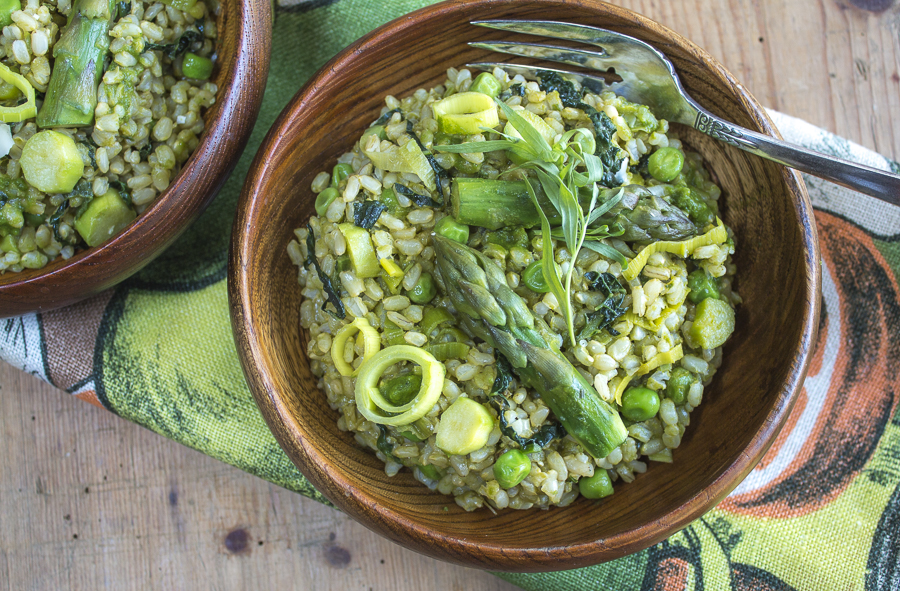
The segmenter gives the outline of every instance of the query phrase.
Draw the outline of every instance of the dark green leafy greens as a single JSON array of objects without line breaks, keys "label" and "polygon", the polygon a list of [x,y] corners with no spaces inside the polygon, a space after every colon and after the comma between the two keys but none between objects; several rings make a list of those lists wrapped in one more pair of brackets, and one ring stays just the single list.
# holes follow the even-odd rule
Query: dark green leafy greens
[{"label": "dark green leafy greens", "polygon": [[395,193],[403,195],[408,198],[420,207],[440,207],[441,205],[435,202],[431,197],[415,193],[412,189],[398,183],[397,183],[392,186]]},{"label": "dark green leafy greens", "polygon": [[157,50],[162,52],[171,59],[175,59],[178,56],[188,51],[192,44],[203,39],[203,35],[198,30],[189,29],[184,32],[176,42],[167,44],[147,43],[144,49],[146,51]]},{"label": "dark green leafy greens", "polygon": [[489,401],[498,413],[501,433],[516,443],[529,453],[545,448],[554,439],[565,437],[567,433],[562,425],[554,423],[548,423],[544,425],[530,438],[520,436],[509,424],[504,411],[509,409],[512,405],[503,393],[508,390],[513,380],[512,367],[506,358],[498,353],[496,365],[496,376],[489,397]]},{"label": "dark green leafy greens", "polygon": [[582,101],[583,94],[576,90],[573,83],[562,78],[558,73],[549,71],[540,71],[538,75],[540,89],[548,93],[555,91],[559,93],[561,101],[564,106],[580,109],[586,113],[594,126],[595,132],[596,148],[594,153],[599,157],[605,168],[603,175],[599,181],[601,185],[612,188],[621,185],[622,181],[618,180],[617,173],[621,170],[624,158],[620,156],[620,150],[613,140],[616,130],[616,126],[606,114],[598,111]]},{"label": "dark green leafy greens", "polygon": [[354,221],[355,225],[368,230],[372,228],[379,218],[381,214],[388,207],[385,203],[373,200],[365,201],[355,204],[354,215]]},{"label": "dark green leafy greens", "polygon": [[385,113],[378,118],[373,125],[385,125],[391,118],[395,113],[401,113],[401,108],[397,108],[390,110]]},{"label": "dark green leafy greens", "polygon": [[579,333],[578,338],[588,340],[601,331],[608,328],[609,332],[614,336],[619,334],[609,326],[628,310],[623,304],[626,293],[625,289],[612,274],[608,273],[599,274],[594,272],[588,272],[584,276],[590,290],[599,291],[605,295],[606,299],[597,310],[586,314],[586,323]]},{"label": "dark green leafy greens", "polygon": [[308,253],[304,266],[308,268],[311,264],[315,269],[319,279],[322,284],[327,299],[323,304],[323,310],[332,313],[325,307],[329,301],[336,308],[334,313],[339,319],[344,319],[346,315],[344,307],[337,292],[334,287],[332,279],[323,271],[315,255],[315,234],[310,224],[307,224],[308,234],[306,240]]},{"label": "dark green leafy greens", "polygon": [[377,447],[386,457],[386,459],[394,462],[399,463],[397,459],[393,455],[393,447],[388,439],[389,432],[386,426],[382,424],[379,424],[379,435],[376,442]]},{"label": "dark green leafy greens", "polygon": [[446,199],[441,181],[443,179],[449,180],[450,176],[449,172],[442,167],[440,165],[432,154],[421,141],[417,135],[412,130],[412,124],[408,120],[407,125],[407,132],[415,142],[425,156],[436,177],[436,188],[441,198],[442,202]]}]

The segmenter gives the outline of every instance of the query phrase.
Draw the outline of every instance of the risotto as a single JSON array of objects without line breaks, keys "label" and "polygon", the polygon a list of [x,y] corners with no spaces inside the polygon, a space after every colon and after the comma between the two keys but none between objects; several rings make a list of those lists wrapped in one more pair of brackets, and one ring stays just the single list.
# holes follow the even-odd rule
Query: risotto
[{"label": "risotto", "polygon": [[68,258],[81,248],[100,245],[123,229],[166,189],[197,145],[204,126],[202,111],[215,103],[216,85],[209,81],[214,66],[216,29],[215,16],[204,0],[165,0],[161,2],[88,0],[10,0],[0,10],[0,256],[0,273],[41,268],[56,257]]},{"label": "risotto", "polygon": [[308,358],[322,390],[339,415],[338,426],[376,454],[390,476],[407,467],[423,485],[450,496],[465,510],[566,506],[580,496],[599,500],[648,469],[651,462],[672,462],[695,410],[722,359],[722,346],[733,331],[739,296],[732,290],[734,239],[718,216],[720,192],[701,163],[650,110],[609,93],[592,94],[548,71],[533,81],[497,69],[473,77],[469,70],[450,69],[444,84],[399,100],[388,95],[382,114],[330,171],[318,173],[312,184],[316,213],[287,246],[302,288],[301,323],[308,332]]}]

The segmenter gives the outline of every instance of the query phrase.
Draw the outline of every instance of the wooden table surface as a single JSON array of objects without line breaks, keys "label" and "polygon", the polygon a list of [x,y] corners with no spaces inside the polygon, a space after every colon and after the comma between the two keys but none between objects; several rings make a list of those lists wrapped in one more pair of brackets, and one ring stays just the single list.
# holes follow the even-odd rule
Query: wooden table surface
[{"label": "wooden table surface", "polygon": [[[0,589],[252,589],[469,590],[494,591],[515,588],[490,574],[445,564],[403,549],[375,535],[338,512],[279,488],[68,396],[0,362],[0,431],[5,447],[0,453]],[[893,0],[617,0],[617,4],[636,10],[685,35],[721,61],[765,106],[805,119],[900,161],[900,2]]]}]

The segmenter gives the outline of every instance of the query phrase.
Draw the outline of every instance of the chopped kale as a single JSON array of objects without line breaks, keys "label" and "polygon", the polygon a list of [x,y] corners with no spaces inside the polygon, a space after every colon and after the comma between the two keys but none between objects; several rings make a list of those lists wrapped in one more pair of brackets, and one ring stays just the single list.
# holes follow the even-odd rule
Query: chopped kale
[{"label": "chopped kale", "polygon": [[587,340],[592,338],[597,333],[607,328],[612,336],[617,336],[618,332],[611,328],[611,324],[628,310],[623,305],[626,293],[625,289],[612,274],[608,273],[599,274],[594,272],[589,272],[584,275],[589,289],[595,291],[599,291],[605,295],[606,299],[597,310],[586,314],[586,323],[579,333],[578,338]]},{"label": "chopped kale", "polygon": [[611,273],[605,273],[599,274],[595,272],[587,272],[584,276],[590,290],[595,291],[599,291],[607,297],[616,294],[622,294],[627,293],[625,289]]},{"label": "chopped kale", "polygon": [[442,206],[434,201],[434,200],[427,196],[418,194],[407,187],[398,183],[393,185],[393,190],[398,194],[404,195],[420,207],[439,207]]},{"label": "chopped kale", "polygon": [[115,18],[120,19],[127,15],[131,14],[132,7],[132,3],[129,1],[121,1],[116,4],[117,17]]},{"label": "chopped kale", "polygon": [[146,144],[139,149],[139,155],[142,161],[146,162],[153,151],[153,148],[149,140],[148,140]]},{"label": "chopped kale", "polygon": [[562,425],[550,423],[544,425],[530,438],[521,437],[508,423],[504,411],[509,409],[511,403],[502,393],[509,389],[513,378],[511,365],[506,358],[498,354],[495,366],[496,370],[496,376],[489,397],[489,401],[492,405],[497,410],[502,434],[518,444],[529,453],[545,448],[554,439],[566,437],[567,433]]},{"label": "chopped kale", "polygon": [[332,303],[335,309],[335,313],[338,318],[344,319],[346,315],[343,304],[340,299],[333,285],[332,279],[327,276],[321,268],[315,254],[315,234],[310,224],[307,224],[308,235],[306,240],[308,253],[304,266],[308,268],[310,264],[314,267],[321,282],[327,298],[325,303],[323,303],[323,311],[328,302]]},{"label": "chopped kale", "polygon": [[615,125],[606,113],[600,112],[588,106],[585,110],[593,124],[595,129],[596,149],[595,153],[601,160],[606,169],[600,183],[609,188],[620,185],[615,181],[615,175],[622,168],[623,158],[619,156],[620,150],[613,139],[617,130]]},{"label": "chopped kale", "polygon": [[649,177],[649,161],[650,153],[648,152],[640,157],[639,161],[635,164],[629,167],[629,171],[634,174],[638,174],[645,178]]},{"label": "chopped kale", "polygon": [[62,202],[55,212],[50,217],[47,222],[53,229],[56,240],[61,243],[63,240],[59,232],[59,226],[63,216],[68,208],[68,200]]},{"label": "chopped kale", "polygon": [[131,193],[126,184],[125,184],[120,181],[109,181],[109,186],[117,191],[122,199],[127,203],[132,204],[132,197]]},{"label": "chopped kale", "polygon": [[514,96],[525,97],[525,89],[523,85],[518,83],[512,85],[506,90],[501,93],[499,97],[499,100],[505,101]]},{"label": "chopped kale", "polygon": [[611,188],[622,184],[616,181],[616,173],[622,168],[623,158],[619,157],[620,149],[614,142],[613,138],[617,130],[616,126],[606,114],[581,101],[584,95],[576,90],[574,84],[564,79],[558,73],[547,71],[540,71],[538,75],[541,89],[548,93],[554,91],[558,92],[563,105],[569,107],[580,109],[586,113],[594,126],[595,131],[596,149],[595,153],[602,161],[605,171],[600,181],[601,185]]},{"label": "chopped kale", "polygon": [[354,215],[354,224],[367,230],[372,228],[379,218],[382,212],[387,208],[386,204],[379,201],[371,200],[355,204]]},{"label": "chopped kale", "polygon": [[391,110],[390,110],[385,113],[378,118],[373,125],[384,125],[390,120],[394,113],[401,113],[401,108],[396,108]]},{"label": "chopped kale", "polygon": [[190,48],[192,44],[198,41],[202,41],[203,37],[201,33],[190,28],[183,33],[177,42],[168,44],[146,43],[144,51],[156,50],[161,51],[171,59],[175,59],[178,56],[184,53]]},{"label": "chopped kale", "polygon": [[582,102],[583,94],[576,90],[573,83],[562,78],[558,73],[550,71],[542,70],[537,75],[540,81],[540,87],[544,92],[549,93],[554,91],[558,92],[563,105],[567,107],[583,109],[588,106]]},{"label": "chopped kale", "polygon": [[410,129],[410,125],[408,121],[408,127],[407,132],[416,143],[425,156],[435,174],[437,190],[441,197],[442,201],[444,201],[445,197],[441,180],[445,178],[449,180],[450,176],[449,172],[442,167],[440,165],[429,150],[425,146],[414,132]]},{"label": "chopped kale", "polygon": [[376,442],[377,449],[385,455],[387,460],[393,461],[399,463],[397,459],[392,455],[393,447],[388,439],[388,430],[385,425],[379,424],[379,435]]},{"label": "chopped kale", "polygon": [[82,140],[81,144],[86,146],[90,160],[92,168],[97,169],[96,152],[96,146],[93,142],[83,141]]},{"label": "chopped kale", "polygon": [[495,379],[492,386],[491,395],[497,394],[501,394],[509,388],[513,378],[511,365],[507,359],[503,356],[498,354],[496,363],[495,364]]}]

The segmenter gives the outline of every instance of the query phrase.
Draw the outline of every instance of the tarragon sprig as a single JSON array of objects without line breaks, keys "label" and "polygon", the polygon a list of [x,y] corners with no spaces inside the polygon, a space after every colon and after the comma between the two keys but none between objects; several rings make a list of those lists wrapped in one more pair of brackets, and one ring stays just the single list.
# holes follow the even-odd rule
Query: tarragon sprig
[{"label": "tarragon sprig", "polygon": [[[521,137],[517,137],[494,130],[485,130],[500,134],[503,139],[435,147],[439,151],[463,153],[513,150],[522,162],[517,167],[533,172],[547,198],[560,215],[560,231],[553,231],[550,226],[548,216],[541,206],[531,179],[525,177],[529,194],[541,218],[541,228],[543,240],[542,271],[566,321],[570,342],[575,345],[574,319],[571,298],[575,261],[582,247],[588,248],[625,266],[626,262],[623,255],[609,245],[603,243],[601,239],[621,234],[605,225],[591,228],[591,224],[617,204],[623,195],[622,190],[604,191],[602,202],[598,183],[606,170],[600,158],[594,154],[596,143],[592,132],[584,127],[566,131],[552,146],[531,123],[502,101],[497,102],[510,124]],[[561,236],[572,258],[564,277],[560,277],[555,264],[552,240]],[[586,208],[582,207],[579,197],[585,191],[591,196]]]}]

